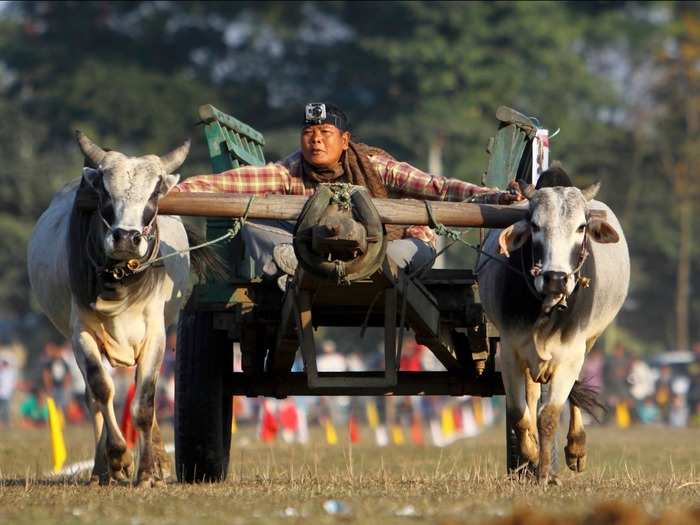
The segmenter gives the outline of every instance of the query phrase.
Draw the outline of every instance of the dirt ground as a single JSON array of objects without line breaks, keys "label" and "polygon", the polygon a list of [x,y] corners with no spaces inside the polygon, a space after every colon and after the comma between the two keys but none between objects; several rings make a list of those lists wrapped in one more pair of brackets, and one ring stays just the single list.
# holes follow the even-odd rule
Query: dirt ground
[{"label": "dirt ground", "polygon": [[[234,435],[231,470],[225,483],[190,486],[172,482],[162,489],[138,489],[130,486],[86,487],[87,473],[55,480],[47,473],[52,466],[48,430],[3,430],[0,434],[0,523],[25,524],[83,523],[140,525],[186,523],[229,524],[307,523],[416,524],[587,524],[700,523],[700,512],[690,512],[700,501],[700,433],[696,430],[640,427],[622,431],[610,428],[589,428],[589,470],[580,475],[562,471],[562,486],[540,487],[527,482],[512,481],[505,476],[504,429],[496,428],[476,438],[461,441],[443,449],[405,445],[380,448],[370,445],[369,435],[359,445],[262,445],[244,432]],[[67,429],[68,463],[91,458],[93,447],[90,427]]]}]

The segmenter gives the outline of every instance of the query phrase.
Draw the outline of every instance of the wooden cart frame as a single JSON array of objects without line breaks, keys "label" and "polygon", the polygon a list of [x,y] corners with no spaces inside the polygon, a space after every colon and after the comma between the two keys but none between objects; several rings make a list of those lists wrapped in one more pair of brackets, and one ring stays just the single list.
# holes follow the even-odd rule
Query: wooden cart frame
[{"label": "wooden cart frame", "polygon": [[[253,274],[251,261],[239,236],[219,249],[222,256],[233,264],[237,277],[226,282],[212,280],[196,285],[180,320],[176,365],[176,409],[175,426],[177,477],[183,481],[224,479],[229,459],[232,395],[283,397],[291,395],[413,395],[418,394],[491,396],[504,394],[502,379],[493,366],[498,336],[485,317],[479,301],[478,284],[472,270],[430,270],[419,276],[410,276],[385,258],[380,268],[368,278],[347,286],[320,281],[300,267],[283,294],[274,281],[264,281]],[[383,327],[385,352],[384,370],[371,372],[318,372],[313,329],[318,326],[359,326]],[[496,112],[500,128],[488,144],[489,164],[482,181],[487,186],[505,187],[510,180],[529,177],[532,161],[529,148],[537,128],[530,119],[504,106]],[[214,173],[246,165],[264,165],[264,137],[258,131],[209,105],[199,108]],[[400,372],[400,348],[397,341],[401,325],[414,331],[417,341],[427,346],[444,366],[445,372]],[[191,214],[219,214],[207,219],[207,238],[214,239],[233,226],[231,217],[243,215],[212,206],[210,201]],[[483,227],[501,227],[516,221],[519,214],[498,212],[490,216],[483,212]],[[508,468],[515,468],[520,461],[509,424]],[[176,212],[174,202],[189,198],[192,203],[196,195],[179,194],[161,203],[161,212]],[[242,372],[233,372],[233,341],[241,344]],[[302,350],[304,372],[291,372],[297,349]],[[263,211],[266,203],[255,202]]]}]

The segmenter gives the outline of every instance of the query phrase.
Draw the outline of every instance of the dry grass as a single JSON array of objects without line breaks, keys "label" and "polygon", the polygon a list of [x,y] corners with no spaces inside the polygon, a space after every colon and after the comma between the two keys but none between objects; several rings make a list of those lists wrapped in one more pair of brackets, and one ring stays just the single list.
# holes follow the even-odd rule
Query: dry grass
[{"label": "dry grass", "polygon": [[[333,523],[340,519],[350,522],[387,525],[395,523],[440,523],[444,525],[480,523],[511,524],[554,524],[547,516],[570,517],[555,523],[644,523],[647,515],[658,517],[669,511],[679,511],[700,503],[700,442],[697,431],[646,428],[623,431],[596,429],[589,430],[589,471],[579,476],[563,471],[563,487],[542,487],[505,478],[503,429],[441,449],[406,446],[379,449],[371,445],[301,446],[241,444],[245,436],[235,435],[229,479],[223,484],[192,486],[173,484],[161,489],[145,490],[125,486],[94,488],[83,485],[87,475],[55,481],[43,474],[50,468],[50,451],[47,431],[4,431],[0,445],[0,523],[37,524],[54,523],[145,524],[198,523],[233,525],[247,523]],[[70,460],[86,459],[92,455],[92,440],[89,428],[71,429],[67,437]],[[322,505],[329,499],[341,500],[349,509],[346,515],[328,515]],[[663,517],[663,523],[700,523],[700,517],[688,515],[682,518],[678,515]],[[595,519],[591,518],[592,508],[612,499],[628,503],[627,507],[616,504],[595,510]]]}]

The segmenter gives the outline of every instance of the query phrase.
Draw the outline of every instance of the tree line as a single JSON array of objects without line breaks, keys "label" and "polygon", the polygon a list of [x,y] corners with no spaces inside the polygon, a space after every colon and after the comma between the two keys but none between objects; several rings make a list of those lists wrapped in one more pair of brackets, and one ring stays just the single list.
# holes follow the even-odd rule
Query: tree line
[{"label": "tree line", "polygon": [[631,246],[634,274],[629,300],[618,321],[616,336],[636,349],[685,348],[700,337],[700,304],[693,276],[700,262],[697,240],[700,134],[700,9],[695,2],[340,2],[7,2],[0,15],[0,316],[20,319],[37,310],[30,297],[25,268],[25,248],[32,226],[58,187],[78,175],[82,163],[71,132],[78,127],[102,145],[134,154],[163,153],[190,135],[195,146],[183,170],[183,177],[210,170],[196,114],[197,105],[211,103],[262,131],[267,139],[266,156],[273,161],[295,148],[303,103],[330,99],[349,113],[356,137],[426,169],[430,151],[439,153],[445,175],[479,183],[487,162],[485,147],[496,126],[495,109],[503,103],[536,117],[543,127],[562,130],[552,141],[553,157],[560,160],[579,186],[602,180],[602,197],[620,216]]}]

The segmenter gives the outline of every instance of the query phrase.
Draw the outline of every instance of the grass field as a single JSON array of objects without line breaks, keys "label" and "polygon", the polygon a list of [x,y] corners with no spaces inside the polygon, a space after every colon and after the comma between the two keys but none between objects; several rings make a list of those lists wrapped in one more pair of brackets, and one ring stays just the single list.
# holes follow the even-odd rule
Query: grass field
[{"label": "grass field", "polygon": [[[235,434],[229,478],[225,483],[189,486],[170,483],[167,487],[147,490],[129,486],[85,487],[87,473],[72,478],[56,480],[45,474],[51,467],[50,445],[47,430],[13,430],[0,433],[0,523],[15,524],[84,523],[142,525],[179,523],[238,524],[350,522],[387,525],[397,523],[436,523],[446,525],[481,523],[516,523],[508,517],[514,509],[536,508],[554,516],[572,516],[580,520],[602,501],[622,500],[653,515],[700,505],[700,433],[695,430],[656,428],[635,428],[623,431],[607,428],[589,429],[589,471],[577,476],[567,471],[562,472],[563,486],[542,487],[505,478],[504,430],[496,428],[476,438],[459,442],[447,448],[393,446],[380,449],[370,445],[282,445],[244,444],[245,435]],[[92,438],[90,428],[68,428],[69,462],[92,457]],[[341,507],[341,514],[328,514],[323,505]],[[532,517],[519,523],[536,523]],[[668,523],[692,523],[672,519]],[[333,499],[342,503],[325,503]]]}]

